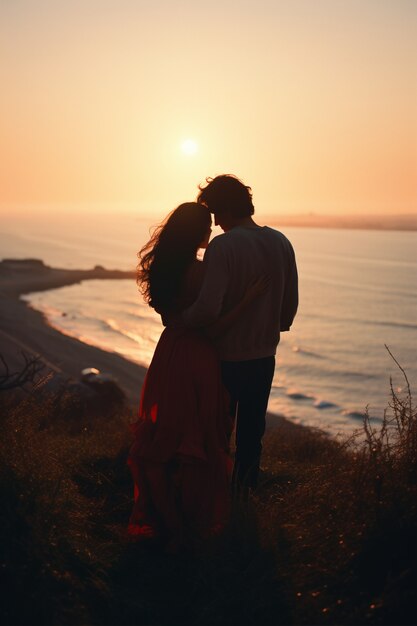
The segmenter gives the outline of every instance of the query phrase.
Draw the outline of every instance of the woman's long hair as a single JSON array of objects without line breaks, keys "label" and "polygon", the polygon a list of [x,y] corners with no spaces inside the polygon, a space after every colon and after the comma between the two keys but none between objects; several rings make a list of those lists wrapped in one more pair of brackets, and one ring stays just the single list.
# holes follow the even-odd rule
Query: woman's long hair
[{"label": "woman's long hair", "polygon": [[206,207],[194,202],[180,204],[153,232],[151,238],[138,254],[139,262],[137,266],[137,283],[146,302],[159,313],[164,313],[170,310],[181,290],[187,269],[196,257],[197,250],[207,234],[211,221],[210,213]]}]

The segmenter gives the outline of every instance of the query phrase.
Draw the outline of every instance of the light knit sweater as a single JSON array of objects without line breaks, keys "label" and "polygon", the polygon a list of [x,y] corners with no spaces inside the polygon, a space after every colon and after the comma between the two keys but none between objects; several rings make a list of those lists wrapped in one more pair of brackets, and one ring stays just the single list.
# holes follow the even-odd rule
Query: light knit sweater
[{"label": "light knit sweater", "polygon": [[253,228],[239,226],[214,238],[207,248],[204,259],[205,273],[201,290],[195,302],[183,312],[182,318],[186,325],[193,327],[204,327],[232,309],[241,301],[249,284],[259,276],[267,274],[271,278],[268,290],[247,306],[233,326],[213,341],[221,359],[228,361],[239,361],[266,357],[274,355],[280,339],[280,331],[289,330],[297,310],[298,302],[298,282],[296,262],[293,247],[289,241],[282,233],[266,226]]}]

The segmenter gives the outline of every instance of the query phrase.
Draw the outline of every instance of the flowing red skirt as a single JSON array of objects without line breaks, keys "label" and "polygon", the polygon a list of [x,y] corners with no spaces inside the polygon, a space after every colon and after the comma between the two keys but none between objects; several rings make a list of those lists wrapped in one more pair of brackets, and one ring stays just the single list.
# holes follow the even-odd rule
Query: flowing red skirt
[{"label": "flowing red skirt", "polygon": [[134,440],[129,453],[128,461],[134,481],[134,505],[128,528],[129,534],[137,537],[157,535],[182,542],[190,533],[204,536],[222,528],[227,520],[230,512],[230,477],[232,464],[228,451],[231,428],[226,391],[222,385],[219,361],[210,343],[199,332],[185,329],[166,328],[160,337],[142,389],[138,421],[132,425]]}]

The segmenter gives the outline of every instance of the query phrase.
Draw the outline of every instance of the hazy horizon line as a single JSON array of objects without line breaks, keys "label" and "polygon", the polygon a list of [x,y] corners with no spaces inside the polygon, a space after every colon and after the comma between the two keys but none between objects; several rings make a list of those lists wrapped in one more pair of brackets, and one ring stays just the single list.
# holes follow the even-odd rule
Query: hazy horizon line
[{"label": "hazy horizon line", "polygon": [[[109,214],[117,210],[123,212],[134,215],[135,212],[146,217],[156,217],[162,213],[166,215],[178,205],[166,208],[154,205],[147,209],[141,206],[139,202],[66,202],[62,201],[52,202],[13,202],[9,203],[0,201],[0,213],[11,211],[18,213],[24,213],[31,212],[35,209],[41,214],[57,210],[82,211],[88,207],[91,211],[90,215],[94,216],[94,210],[100,210]],[[408,211],[403,209],[399,212],[394,209],[390,212],[366,211],[349,211],[337,213],[306,208],[291,211],[287,209],[271,212],[267,210],[257,209],[255,203],[255,215],[274,219],[278,218],[313,219],[364,219],[371,218],[388,219],[417,218],[417,208]]]}]

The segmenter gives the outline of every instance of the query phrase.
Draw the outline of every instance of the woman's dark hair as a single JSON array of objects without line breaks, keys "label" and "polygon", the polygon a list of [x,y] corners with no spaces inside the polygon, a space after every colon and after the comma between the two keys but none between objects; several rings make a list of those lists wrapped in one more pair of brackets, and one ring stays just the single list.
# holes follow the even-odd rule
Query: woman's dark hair
[{"label": "woman's dark hair", "polygon": [[252,200],[251,188],[245,185],[235,176],[228,174],[224,174],[213,178],[206,178],[207,186],[199,185],[200,192],[197,198],[197,202],[206,205],[212,213],[219,214],[226,212],[230,213],[234,218],[243,218],[254,214],[254,206]]},{"label": "woman's dark hair", "polygon": [[146,302],[160,314],[170,310],[181,290],[187,269],[196,257],[199,246],[206,236],[211,223],[210,213],[206,207],[198,203],[191,202],[180,205],[168,215],[162,224],[155,228],[149,241],[138,253],[139,262],[137,266],[137,283]]}]

